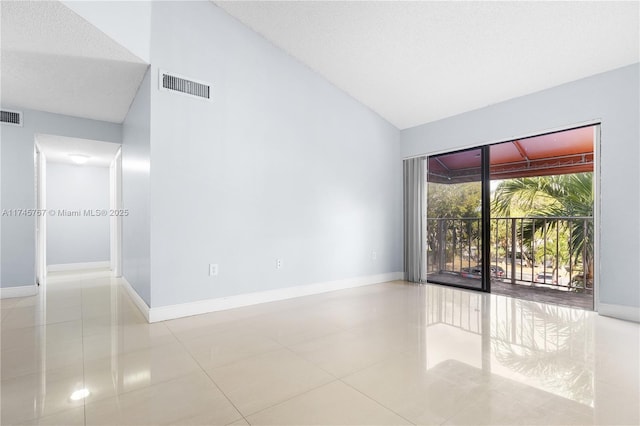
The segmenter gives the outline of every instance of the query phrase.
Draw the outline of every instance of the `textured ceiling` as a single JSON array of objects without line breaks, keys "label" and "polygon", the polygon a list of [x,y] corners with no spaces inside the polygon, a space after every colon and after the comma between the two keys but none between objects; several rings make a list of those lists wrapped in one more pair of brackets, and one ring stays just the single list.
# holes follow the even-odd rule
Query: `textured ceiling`
[{"label": "textured ceiling", "polygon": [[541,90],[639,61],[639,2],[447,2],[361,1],[353,2],[331,1],[215,1],[217,5],[366,105],[399,128],[403,129]]},{"label": "textured ceiling", "polygon": [[58,136],[54,135],[38,134],[36,140],[41,152],[43,152],[48,162],[74,164],[68,154],[82,154],[90,157],[84,165],[100,167],[108,167],[111,163],[120,147],[120,144],[91,140]]},{"label": "textured ceiling", "polygon": [[1,1],[1,68],[2,104],[7,105],[112,122],[122,122],[147,68],[145,63],[79,16],[57,1]]}]

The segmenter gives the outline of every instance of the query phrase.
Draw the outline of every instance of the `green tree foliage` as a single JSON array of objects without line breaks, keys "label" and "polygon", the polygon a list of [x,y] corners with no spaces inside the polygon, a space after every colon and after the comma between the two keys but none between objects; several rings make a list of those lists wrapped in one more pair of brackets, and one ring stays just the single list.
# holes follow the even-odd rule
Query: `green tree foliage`
[{"label": "green tree foliage", "polygon": [[[464,218],[481,218],[481,183],[473,182],[453,184],[444,184],[429,182],[427,193],[427,240],[429,261],[427,263],[437,270],[437,253],[443,253],[445,257],[445,262],[451,262],[458,251],[468,252],[477,246],[480,239],[480,221],[456,220]],[[472,256],[477,264],[477,250]],[[452,265],[444,269],[455,269]],[[468,265],[472,260],[467,260]]]},{"label": "green tree foliage", "polygon": [[478,182],[468,182],[470,183],[452,184],[429,183],[428,187],[427,206],[427,218],[479,218],[481,215],[481,184]]},{"label": "green tree foliage", "polygon": [[501,182],[494,193],[492,211],[495,215],[510,216],[512,209],[516,208],[528,215],[547,216],[593,216],[593,184],[592,179],[593,173],[578,173],[572,174],[511,179]]},{"label": "green tree foliage", "polygon": [[[585,270],[589,279],[592,279],[593,265],[593,220],[579,220],[561,221],[544,219],[551,217],[593,217],[593,172],[539,177],[520,178],[505,180],[499,184],[494,194],[492,202],[492,216],[510,216],[514,210],[533,219],[524,223],[522,229],[518,231],[520,237],[527,245],[544,234],[551,235],[556,235],[556,230],[563,235],[568,235],[567,240],[568,249],[573,260],[583,259]],[[558,226],[564,229],[555,230]]]}]

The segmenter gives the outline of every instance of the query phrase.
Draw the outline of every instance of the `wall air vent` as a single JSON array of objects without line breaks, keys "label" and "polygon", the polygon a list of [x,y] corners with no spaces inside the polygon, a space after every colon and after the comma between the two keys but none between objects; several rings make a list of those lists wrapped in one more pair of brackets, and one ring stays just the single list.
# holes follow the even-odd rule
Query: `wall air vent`
[{"label": "wall air vent", "polygon": [[0,110],[0,122],[4,124],[12,125],[17,126],[22,126],[22,112],[16,111],[4,110]]},{"label": "wall air vent", "polygon": [[183,77],[175,74],[160,70],[159,81],[159,86],[160,90],[171,91],[181,93],[193,97],[209,100],[211,100],[211,88],[210,84]]}]

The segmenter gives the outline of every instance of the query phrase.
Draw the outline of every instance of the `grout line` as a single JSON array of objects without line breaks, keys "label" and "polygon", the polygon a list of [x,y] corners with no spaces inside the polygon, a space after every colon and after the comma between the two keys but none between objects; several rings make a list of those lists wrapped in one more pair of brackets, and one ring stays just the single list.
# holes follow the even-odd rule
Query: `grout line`
[{"label": "grout line", "polygon": [[[218,365],[211,368],[219,368],[223,367],[248,359],[266,354],[284,349],[286,346],[271,337],[263,337],[279,347],[274,348],[247,355]],[[185,345],[187,340],[195,340],[208,338],[213,336],[210,334],[204,334],[184,339],[179,338],[167,325],[167,327],[171,333],[187,352],[203,370],[204,366],[194,358],[190,350]],[[261,334],[259,330],[251,327],[251,337]],[[216,332],[214,335],[220,333]]]},{"label": "grout line", "polygon": [[244,415],[224,391],[220,387],[215,381],[195,358],[191,352],[187,349],[183,341],[178,338],[171,329],[171,328],[165,325],[169,332],[176,340],[194,362],[211,382],[220,392],[224,397],[242,417],[246,422],[250,424]]},{"label": "grout line", "polygon": [[248,417],[257,414],[269,409],[276,407],[296,398],[309,393],[323,387],[328,385],[339,381],[339,379],[335,379],[328,382],[323,383],[301,392],[291,396],[285,399],[274,404],[259,410],[251,413],[246,416]]},{"label": "grout line", "polygon": [[381,407],[393,413],[399,417],[405,420],[409,423],[414,425],[418,424],[411,421],[405,417],[389,407],[388,407],[375,399],[369,395],[356,388],[350,384],[341,379],[337,380],[364,396],[368,399],[372,401]]},{"label": "grout line", "polygon": [[311,392],[329,384],[334,383],[341,380],[337,376],[322,367],[298,354],[290,348],[283,345],[283,349],[288,351],[297,357],[311,364],[315,367],[321,370],[331,376],[332,380],[325,382],[306,390],[291,396],[281,401],[277,402],[272,405],[246,415],[244,419],[250,424],[246,418],[261,412],[269,409],[283,404],[293,399]]},{"label": "grout line", "polygon": [[283,350],[287,350],[296,356],[320,369],[331,376],[334,379],[297,394],[257,411],[244,415],[240,410],[226,394],[204,368],[193,356],[186,347],[184,348],[199,366],[207,376],[234,407],[242,416],[245,421],[249,424],[251,424],[246,417],[253,415],[257,413],[281,404],[299,396],[338,380],[334,375],[305,359],[291,350],[291,349],[270,338],[269,339],[280,345],[281,348],[271,350],[233,361],[223,365],[217,366],[214,368],[219,368],[252,358],[265,355],[266,354]]},{"label": "grout line", "polygon": [[326,373],[333,377],[334,379],[339,380],[340,378],[336,375],[327,370],[315,362],[308,359],[297,353],[292,349],[288,347],[285,347],[287,350],[296,356],[305,361],[320,369],[321,370]]}]

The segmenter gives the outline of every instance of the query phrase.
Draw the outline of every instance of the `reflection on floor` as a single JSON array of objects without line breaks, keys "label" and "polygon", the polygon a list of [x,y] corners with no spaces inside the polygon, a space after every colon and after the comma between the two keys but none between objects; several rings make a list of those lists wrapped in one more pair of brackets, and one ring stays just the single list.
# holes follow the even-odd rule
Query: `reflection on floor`
[{"label": "reflection on floor", "polygon": [[95,274],[60,276],[48,282],[46,292],[34,297],[2,300],[1,424],[113,425],[176,424],[526,424],[640,424],[640,372],[640,325],[598,316],[593,312],[438,286],[391,282],[147,325],[116,279]]},{"label": "reflection on floor", "polygon": [[[491,292],[498,295],[502,295],[532,301],[559,305],[584,309],[593,310],[593,295],[585,293],[559,290],[552,288],[539,287],[530,285],[516,284],[512,284],[507,280],[493,279],[491,283]],[[482,284],[480,278],[468,278],[455,274],[440,274],[432,273],[427,276],[428,282],[438,283],[447,285],[461,286],[478,290],[482,288]]]}]

